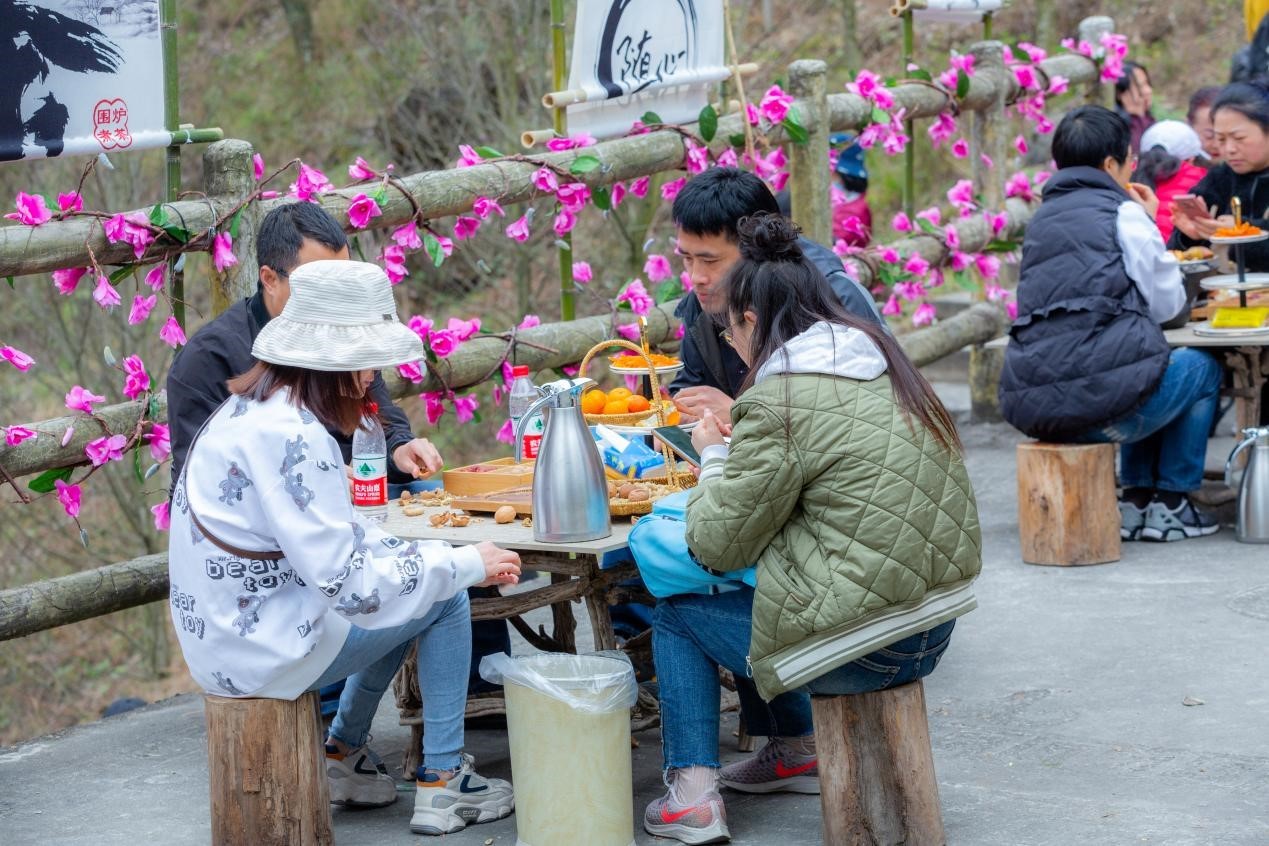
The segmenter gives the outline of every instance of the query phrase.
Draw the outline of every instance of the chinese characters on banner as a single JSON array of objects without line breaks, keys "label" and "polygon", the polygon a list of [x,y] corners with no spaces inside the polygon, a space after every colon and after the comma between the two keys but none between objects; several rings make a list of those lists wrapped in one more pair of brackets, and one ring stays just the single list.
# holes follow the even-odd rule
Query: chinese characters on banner
[{"label": "chinese characters on banner", "polygon": [[1004,5],[1004,0],[927,0],[927,7],[913,10],[919,21],[930,23],[950,23],[969,24],[981,22],[984,15],[1000,11]]},{"label": "chinese characters on banner", "polygon": [[588,132],[600,138],[624,134],[641,115],[651,110],[667,123],[692,122],[709,101],[713,86],[731,74],[724,66],[723,48],[724,34],[722,0],[579,0],[568,88],[584,93],[585,101],[567,107],[569,132]]},{"label": "chinese characters on banner", "polygon": [[158,147],[170,144],[170,134],[165,130],[163,85],[164,75],[157,0],[0,0],[0,161]]}]

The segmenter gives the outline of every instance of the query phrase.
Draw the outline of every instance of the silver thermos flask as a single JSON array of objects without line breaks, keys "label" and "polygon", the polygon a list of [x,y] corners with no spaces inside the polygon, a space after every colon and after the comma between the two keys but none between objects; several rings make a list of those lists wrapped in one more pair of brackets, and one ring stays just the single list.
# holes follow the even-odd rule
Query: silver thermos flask
[{"label": "silver thermos flask", "polygon": [[1236,537],[1238,541],[1246,543],[1269,543],[1269,428],[1250,428],[1243,430],[1243,439],[1231,453],[1227,461],[1225,471],[1225,484],[1231,486],[1236,456],[1245,449],[1250,449],[1245,469],[1238,488]]}]

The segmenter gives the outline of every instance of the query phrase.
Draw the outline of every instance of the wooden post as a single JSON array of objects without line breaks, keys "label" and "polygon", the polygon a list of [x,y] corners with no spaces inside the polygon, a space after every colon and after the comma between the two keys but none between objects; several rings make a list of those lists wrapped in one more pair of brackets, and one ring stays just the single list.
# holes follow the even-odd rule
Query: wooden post
[{"label": "wooden post", "polygon": [[919,681],[876,692],[846,696],[811,697],[820,775],[823,843],[828,846],[942,846],[946,843],[928,729],[923,684]]},{"label": "wooden post", "polygon": [[[1102,49],[1100,41],[1101,37],[1114,31],[1114,21],[1108,16],[1094,16],[1083,19],[1080,23],[1078,29],[1078,40],[1090,43],[1096,51]],[[1085,96],[1086,102],[1090,104],[1097,104],[1109,107],[1113,104],[1109,92],[1113,90],[1101,84],[1099,76],[1095,76],[1092,81],[1088,83]]]},{"label": "wooden post", "polygon": [[1076,445],[1032,442],[1017,445],[1017,462],[1019,528],[1023,561],[1033,564],[1065,566],[1104,563],[1120,560],[1120,524],[1115,485],[1115,447],[1110,444]]},{"label": "wooden post", "polygon": [[[233,251],[238,261],[221,273],[211,266],[210,273],[212,288],[212,312],[217,315],[239,300],[255,292],[258,279],[258,267],[256,261],[256,234],[261,213],[259,203],[249,203],[242,211],[233,245]],[[209,146],[204,154],[205,194],[219,201],[220,205],[239,202],[250,194],[256,187],[252,162],[253,148],[248,142],[229,138]],[[222,229],[227,232],[230,225],[228,220]]]},{"label": "wooden post", "polygon": [[827,65],[819,60],[800,60],[788,65],[790,92],[802,102],[802,122],[808,133],[808,140],[804,144],[788,143],[792,217],[810,240],[825,244],[832,243],[832,226],[829,193],[829,128],[826,85]]},{"label": "wooden post", "polygon": [[317,692],[306,693],[296,700],[240,699],[205,695],[213,846],[327,846],[334,843]]}]

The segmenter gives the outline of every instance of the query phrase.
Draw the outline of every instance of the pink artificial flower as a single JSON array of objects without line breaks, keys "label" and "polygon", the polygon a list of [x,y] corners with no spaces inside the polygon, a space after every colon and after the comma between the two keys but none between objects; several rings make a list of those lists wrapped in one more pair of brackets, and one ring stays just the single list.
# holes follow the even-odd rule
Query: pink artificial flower
[{"label": "pink artificial flower", "polygon": [[791,175],[786,171],[781,171],[769,179],[767,181],[773,192],[777,194],[784,190]]},{"label": "pink artificial flower", "polygon": [[150,507],[153,518],[155,529],[158,531],[170,531],[170,505],[168,499]]},{"label": "pink artificial flower", "polygon": [[927,277],[927,281],[931,287],[939,287],[943,285],[945,280],[943,270],[938,267],[933,267]]},{"label": "pink artificial flower", "polygon": [[122,460],[122,451],[127,442],[126,436],[119,434],[109,436],[104,436],[89,442],[84,449],[85,454],[91,460],[93,467],[98,467],[113,461]]},{"label": "pink artificial flower", "polygon": [[52,279],[59,293],[63,295],[70,295],[76,288],[83,276],[89,272],[89,268],[69,268],[56,270],[52,274]]},{"label": "pink artificial flower", "polygon": [[913,254],[902,267],[906,272],[918,276],[924,276],[930,271],[930,263],[918,254]]},{"label": "pink artificial flower", "polygon": [[109,310],[121,303],[121,298],[117,290],[111,285],[107,276],[103,275],[98,275],[97,284],[94,290],[93,299],[104,309]]},{"label": "pink artificial flower", "polygon": [[1069,79],[1059,75],[1055,75],[1050,78],[1050,85],[1046,92],[1049,95],[1058,95],[1066,93],[1069,87]]},{"label": "pink artificial flower", "polygon": [[591,192],[588,186],[580,182],[573,182],[560,186],[556,194],[558,201],[565,210],[575,213],[579,212],[591,198]]},{"label": "pink artificial flower", "polygon": [[949,258],[949,265],[953,271],[959,272],[968,268],[973,262],[973,257],[965,253],[958,250],[953,250]]},{"label": "pink artificial flower", "polygon": [[479,405],[479,399],[473,394],[469,394],[461,397],[454,397],[452,401],[454,407],[457,420],[460,423],[468,422],[473,419],[475,412]]},{"label": "pink artificial flower", "polygon": [[684,337],[685,333],[685,325],[681,324],[676,328],[673,336],[676,340],[680,340]]},{"label": "pink artificial flower", "polygon": [[639,326],[634,323],[620,324],[616,328],[617,334],[626,339],[634,342],[638,342],[640,338]]},{"label": "pink artificial flower", "polygon": [[515,440],[514,433],[514,427],[511,420],[507,419],[499,429],[495,436],[498,441],[509,444],[514,444]]},{"label": "pink artificial flower", "polygon": [[439,392],[424,392],[419,395],[421,400],[423,400],[425,405],[425,413],[427,421],[430,425],[435,425],[445,412],[445,407],[443,401],[443,395]]},{"label": "pink artificial flower", "polygon": [[564,375],[570,378],[576,377],[578,374],[580,369],[578,365],[567,365],[560,368]]},{"label": "pink artificial flower", "polygon": [[958,130],[958,126],[954,117],[947,113],[940,113],[928,129],[927,133],[935,147],[952,138]]},{"label": "pink artificial flower", "polygon": [[185,344],[187,340],[186,336],[180,324],[174,315],[169,317],[162,327],[159,333],[160,339],[169,346],[174,349]]},{"label": "pink artificial flower", "polygon": [[895,284],[895,291],[903,301],[914,301],[925,297],[927,293],[923,284],[919,281],[905,281]]},{"label": "pink artificial flower", "polygon": [[679,279],[685,293],[689,293],[693,291],[694,286],[690,274],[686,271],[682,271],[679,276]]},{"label": "pink artificial flower", "polygon": [[348,171],[349,177],[356,181],[362,181],[376,179],[379,175],[362,157],[358,156],[353,164],[349,166]]},{"label": "pink artificial flower", "polygon": [[1053,132],[1056,126],[1046,117],[1038,119],[1035,123],[1035,129],[1038,134],[1048,134]]},{"label": "pink artificial flower", "polygon": [[554,193],[559,187],[558,179],[553,171],[545,167],[536,170],[532,177],[532,182],[536,189],[545,193]]},{"label": "pink artificial flower", "polygon": [[469,145],[459,145],[460,159],[456,162],[455,167],[460,168],[470,167],[482,163],[482,157]]},{"label": "pink artificial flower", "polygon": [[883,247],[879,253],[879,258],[882,262],[890,264],[897,264],[901,259],[899,252],[892,247]]},{"label": "pink artificial flower", "polygon": [[420,249],[423,245],[418,230],[417,222],[412,220],[392,231],[390,238],[398,245],[407,249]]},{"label": "pink artificial flower", "polygon": [[709,151],[707,147],[694,145],[689,139],[687,142],[687,151],[685,159],[685,168],[689,174],[698,174],[708,169],[710,164]]},{"label": "pink artificial flower", "polygon": [[669,261],[665,256],[657,254],[652,254],[647,257],[643,270],[649,281],[653,283],[657,283],[669,278],[673,275],[672,267]]},{"label": "pink artificial flower", "polygon": [[1039,84],[1034,68],[1029,65],[1020,64],[1014,66],[1012,70],[1015,78],[1020,87],[1026,90],[1038,90]]},{"label": "pink artificial flower", "polygon": [[757,126],[761,120],[761,115],[757,107],[751,103],[745,103],[745,114],[747,122],[753,126]]},{"label": "pink artificial flower", "polygon": [[452,333],[458,342],[464,342],[478,334],[481,327],[481,319],[477,317],[469,321],[465,321],[457,318],[449,318],[446,329]]},{"label": "pink artificial flower", "polygon": [[611,206],[615,209],[620,206],[628,191],[624,183],[619,181],[613,184],[611,188],[610,195]]},{"label": "pink artificial flower", "polygon": [[1004,231],[1008,224],[1008,218],[1007,214],[1003,212],[999,213],[984,212],[984,216],[988,223],[991,229],[993,237],[997,237]]},{"label": "pink artificial flower", "polygon": [[494,200],[486,197],[480,196],[473,201],[473,209],[481,220],[487,219],[491,214],[495,214],[505,217],[505,212],[499,204]]},{"label": "pink artificial flower", "polygon": [[431,332],[429,338],[429,344],[434,354],[441,358],[448,357],[459,345],[459,341],[454,332],[448,329],[438,329]]},{"label": "pink artificial flower", "polygon": [[780,124],[786,117],[794,101],[793,97],[784,91],[777,85],[770,87],[759,104],[759,112],[773,125]]},{"label": "pink artificial flower", "polygon": [[280,192],[273,190],[266,190],[260,192],[260,198],[265,200],[272,199],[276,198],[280,196]]},{"label": "pink artificial flower", "polygon": [[582,261],[578,261],[572,263],[572,277],[574,281],[580,284],[586,284],[593,280],[593,272],[591,267],[588,262]]},{"label": "pink artificial flower", "polygon": [[646,197],[650,186],[650,177],[644,176],[638,178],[631,183],[630,188],[630,193],[637,197],[642,198]]},{"label": "pink artificial flower", "polygon": [[994,169],[994,160],[985,153],[980,153],[980,160],[985,168],[989,170]]},{"label": "pink artificial flower", "polygon": [[1018,314],[1018,302],[1015,300],[1010,300],[1006,305],[1006,311],[1007,315],[1011,321],[1017,320]]},{"label": "pink artificial flower", "polygon": [[80,411],[89,414],[93,414],[93,403],[105,401],[105,397],[95,394],[79,385],[75,385],[65,396],[65,405],[69,410]]},{"label": "pink artificial flower", "polygon": [[1009,296],[1009,292],[994,281],[990,281],[984,284],[984,289],[988,300],[994,302],[1004,300]]},{"label": "pink artificial flower", "polygon": [[964,179],[959,181],[947,193],[947,199],[953,204],[959,207],[963,207],[974,204],[973,184],[971,180]]},{"label": "pink artificial flower", "polygon": [[993,255],[987,254],[977,254],[974,259],[978,271],[984,278],[989,280],[998,278],[1001,264],[999,259]]},{"label": "pink artificial flower", "polygon": [[949,68],[938,75],[938,81],[942,86],[950,91],[954,91],[958,83],[958,76],[955,68]]},{"label": "pink artificial flower", "polygon": [[637,315],[646,315],[654,304],[641,280],[636,279],[631,281],[617,298],[617,302],[628,302],[633,313]]},{"label": "pink artificial flower", "polygon": [[474,237],[481,224],[479,218],[463,215],[459,215],[455,220],[453,232],[455,240],[465,240]]},{"label": "pink artificial flower", "polygon": [[932,206],[915,213],[917,218],[925,221],[934,226],[939,226],[941,223],[941,210],[936,206]]},{"label": "pink artificial flower", "polygon": [[554,138],[547,141],[546,145],[547,149],[553,152],[559,152],[593,145],[596,143],[596,139],[588,133],[583,132],[576,133],[565,138]]},{"label": "pink artificial flower", "polygon": [[165,424],[155,423],[151,427],[151,431],[143,437],[149,442],[150,453],[155,463],[162,463],[171,453],[170,428]]},{"label": "pink artificial flower", "polygon": [[407,362],[396,367],[397,372],[400,377],[415,384],[422,383],[424,376],[423,371],[418,362]]},{"label": "pink artificial flower", "polygon": [[844,86],[848,92],[855,94],[866,99],[871,99],[876,91],[880,89],[882,80],[880,76],[868,70],[864,69],[859,71],[853,82],[848,83]]},{"label": "pink artificial flower", "polygon": [[113,216],[102,225],[109,242],[114,243],[124,241],[132,246],[136,259],[140,260],[146,250],[153,241],[155,236],[148,226],[148,219],[145,215],[138,212],[127,216],[121,213]]},{"label": "pink artificial flower", "polygon": [[959,249],[960,243],[959,233],[954,225],[950,224],[944,228],[944,237],[945,245],[950,249]]},{"label": "pink artificial flower", "polygon": [[384,247],[380,257],[385,273],[393,285],[399,284],[410,273],[406,264],[405,248],[397,244],[391,244]]},{"label": "pink artificial flower", "polygon": [[253,176],[256,181],[260,181],[264,174],[265,166],[263,157],[259,152],[252,155],[253,171]]},{"label": "pink artificial flower", "polygon": [[25,372],[34,364],[34,359],[23,352],[11,346],[5,345],[0,348],[0,359],[6,360],[13,366],[19,370]]},{"label": "pink artificial flower", "polygon": [[882,146],[887,155],[894,156],[903,153],[910,139],[906,134],[892,130],[886,139],[882,142]]},{"label": "pink artificial flower", "polygon": [[135,400],[150,389],[151,385],[150,377],[141,358],[137,355],[132,355],[125,358],[122,363],[125,376],[124,394],[131,400]]},{"label": "pink artificial flower", "polygon": [[889,110],[895,107],[895,101],[893,96],[889,90],[885,88],[877,88],[874,92],[871,98],[873,103],[879,108],[885,110]]},{"label": "pink artificial flower", "polygon": [[962,54],[952,53],[949,61],[950,65],[953,69],[963,71],[969,77],[973,77],[975,73],[975,57],[971,54]]},{"label": "pink artificial flower", "polygon": [[377,202],[372,198],[363,193],[355,196],[348,211],[348,217],[353,226],[358,229],[364,229],[374,217],[381,216],[382,212]]},{"label": "pink artificial flower", "polygon": [[454,241],[447,237],[439,234],[434,234],[443,256],[446,258],[452,256],[454,249]]},{"label": "pink artificial flower", "polygon": [[516,327],[521,330],[531,328],[541,325],[541,320],[537,315],[531,314],[526,314],[522,320]]},{"label": "pink artificial flower", "polygon": [[553,227],[554,232],[558,237],[562,237],[566,234],[572,231],[576,224],[577,220],[575,213],[567,208],[561,208],[554,218]]},{"label": "pink artificial flower", "polygon": [[301,162],[299,166],[299,175],[296,182],[290,186],[290,193],[303,202],[307,202],[315,195],[332,190],[333,186],[322,171],[307,165]]},{"label": "pink artificial flower", "polygon": [[223,273],[229,267],[238,264],[237,256],[233,253],[233,242],[231,234],[227,231],[218,233],[215,237],[213,244],[213,260],[216,270]]},{"label": "pink artificial flower", "polygon": [[52,215],[47,206],[43,196],[26,194],[25,192],[18,192],[15,201],[16,212],[4,215],[6,219],[16,220],[26,226],[37,226],[51,219]]},{"label": "pink artificial flower", "polygon": [[684,186],[686,182],[686,178],[682,177],[666,183],[662,185],[661,190],[662,199],[667,202],[672,202],[679,192]]},{"label": "pink artificial flower", "polygon": [[54,483],[58,499],[68,516],[72,518],[77,517],[80,512],[82,497],[82,488],[77,484],[68,484],[60,479],[56,479]]},{"label": "pink artificial flower", "polygon": [[856,215],[849,215],[841,222],[841,228],[844,235],[850,236],[859,243],[867,243],[870,239],[870,233],[860,217]]},{"label": "pink artificial flower", "polygon": [[427,318],[416,315],[410,318],[407,325],[420,339],[425,344],[428,342],[433,325],[433,321]]},{"label": "pink artificial flower", "polygon": [[1023,135],[1019,134],[1014,139],[1013,145],[1019,154],[1024,155],[1029,151],[1029,147],[1025,138]]},{"label": "pink artificial flower", "polygon": [[82,211],[83,207],[83,199],[77,190],[65,193],[58,193],[57,202],[59,210],[63,212],[73,212]]},{"label": "pink artificial flower", "polygon": [[63,448],[69,443],[73,436],[76,428],[72,425],[68,425],[64,432],[60,444]]},{"label": "pink artificial flower", "polygon": [[729,148],[717,156],[716,163],[718,167],[736,167],[738,164],[738,156],[735,149]]},{"label": "pink artificial flower", "polygon": [[140,295],[136,295],[131,306],[128,321],[129,325],[136,325],[147,320],[150,314],[157,303],[157,295],[152,295],[148,297],[144,297]]},{"label": "pink artificial flower", "polygon": [[882,314],[886,316],[896,316],[902,314],[902,308],[896,295],[892,293],[882,308]]},{"label": "pink artificial flower", "polygon": [[523,215],[505,228],[505,233],[507,237],[523,244],[530,236],[530,232],[526,216]]},{"label": "pink artificial flower", "polygon": [[163,264],[157,264],[148,272],[144,278],[144,282],[156,292],[160,290],[164,287],[165,281],[166,266]]},{"label": "pink artificial flower", "polygon": [[899,211],[892,219],[892,228],[897,232],[912,232],[914,228],[912,221],[905,212]]},{"label": "pink artificial flower", "polygon": [[1037,191],[1050,178],[1051,174],[1047,171],[1037,171],[1033,179],[1033,186]]},{"label": "pink artificial flower", "polygon": [[1026,42],[1020,42],[1017,47],[1027,54],[1029,61],[1034,64],[1043,61],[1047,56],[1047,52],[1043,49],[1033,44]]},{"label": "pink artificial flower", "polygon": [[959,159],[963,159],[968,157],[970,152],[969,144],[963,137],[953,143],[951,150],[953,156]]},{"label": "pink artificial flower", "polygon": [[1006,182],[1005,188],[1006,198],[1018,197],[1024,200],[1029,201],[1033,200],[1035,196],[1032,190],[1032,185],[1025,172],[1018,171],[1011,175]]},{"label": "pink artificial flower", "polygon": [[5,428],[5,441],[6,445],[13,447],[18,445],[24,441],[30,439],[34,439],[38,437],[38,433],[26,427],[18,425],[12,425]]},{"label": "pink artificial flower", "polygon": [[913,314],[912,321],[915,326],[923,326],[932,323],[936,317],[936,311],[934,306],[927,302],[917,307]]},{"label": "pink artificial flower", "polygon": [[1018,60],[1014,55],[1012,48],[1008,44],[1004,44],[1002,49],[1004,62],[1007,65],[1017,64]]}]

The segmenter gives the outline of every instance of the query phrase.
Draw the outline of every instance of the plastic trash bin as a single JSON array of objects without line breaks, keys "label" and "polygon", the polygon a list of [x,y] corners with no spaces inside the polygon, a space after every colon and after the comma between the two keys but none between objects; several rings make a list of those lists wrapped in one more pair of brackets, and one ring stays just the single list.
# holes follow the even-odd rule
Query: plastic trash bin
[{"label": "plastic trash bin", "polygon": [[622,653],[565,654],[543,653],[513,658],[501,653],[484,657],[480,667],[483,678],[504,685],[517,826],[517,846],[634,846],[630,713],[638,694],[632,665]]}]

